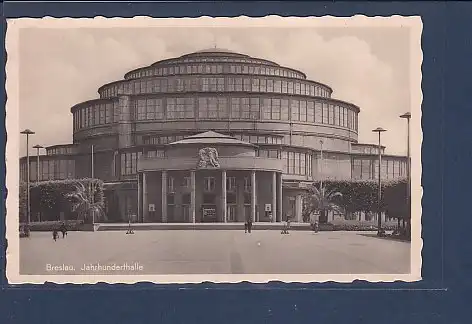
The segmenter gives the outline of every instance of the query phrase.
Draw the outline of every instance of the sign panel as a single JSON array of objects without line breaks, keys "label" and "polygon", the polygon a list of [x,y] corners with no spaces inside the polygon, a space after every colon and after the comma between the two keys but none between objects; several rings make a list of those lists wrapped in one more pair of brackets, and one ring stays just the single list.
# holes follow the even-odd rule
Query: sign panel
[{"label": "sign panel", "polygon": [[265,204],[265,211],[267,212],[271,212],[272,211],[271,204]]},{"label": "sign panel", "polygon": [[149,212],[155,212],[155,204],[149,204],[148,207]]}]

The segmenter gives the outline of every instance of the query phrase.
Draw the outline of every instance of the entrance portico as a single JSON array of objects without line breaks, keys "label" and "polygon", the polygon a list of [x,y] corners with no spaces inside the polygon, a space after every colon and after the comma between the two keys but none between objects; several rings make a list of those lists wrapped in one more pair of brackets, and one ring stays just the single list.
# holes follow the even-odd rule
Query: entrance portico
[{"label": "entrance portico", "polygon": [[192,223],[209,222],[243,222],[250,217],[253,222],[282,221],[282,163],[281,159],[256,157],[256,146],[247,142],[243,142],[228,136],[212,132],[207,132],[167,145],[165,157],[143,158],[138,162],[139,213],[139,220],[143,222],[188,222]]}]

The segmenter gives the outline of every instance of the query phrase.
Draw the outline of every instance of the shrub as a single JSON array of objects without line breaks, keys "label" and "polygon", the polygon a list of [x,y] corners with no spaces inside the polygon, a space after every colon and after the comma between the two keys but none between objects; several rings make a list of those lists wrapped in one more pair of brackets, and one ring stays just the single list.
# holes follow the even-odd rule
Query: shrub
[{"label": "shrub", "polygon": [[[97,205],[103,208],[104,202],[103,181],[96,179],[85,178],[82,179],[53,180],[30,184],[30,205],[31,215],[40,212],[44,214],[57,214],[60,212],[73,213],[78,202],[72,193],[76,192],[78,187],[93,188],[94,195],[93,199]],[[20,183],[20,200],[19,209],[20,221],[26,221],[27,205],[27,183]],[[76,213],[80,219],[87,219],[87,212],[80,211]],[[90,200],[91,190],[85,190],[84,195],[85,199]]]}]

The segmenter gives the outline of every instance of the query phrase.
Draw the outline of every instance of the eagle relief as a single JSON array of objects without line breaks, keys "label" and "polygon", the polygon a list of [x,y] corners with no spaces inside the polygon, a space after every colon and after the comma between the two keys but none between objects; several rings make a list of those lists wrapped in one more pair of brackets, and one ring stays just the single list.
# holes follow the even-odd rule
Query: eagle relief
[{"label": "eagle relief", "polygon": [[203,148],[199,150],[199,156],[198,167],[201,168],[219,168],[220,166],[218,159],[218,153],[216,149],[207,147],[208,148]]}]

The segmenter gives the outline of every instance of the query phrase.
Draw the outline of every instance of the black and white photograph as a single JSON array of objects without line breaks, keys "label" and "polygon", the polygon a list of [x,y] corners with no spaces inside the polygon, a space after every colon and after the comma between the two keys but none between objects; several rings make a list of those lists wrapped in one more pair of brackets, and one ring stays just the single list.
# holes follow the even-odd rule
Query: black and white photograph
[{"label": "black and white photograph", "polygon": [[357,280],[384,282],[421,280],[421,148],[422,142],[421,119],[421,41],[422,23],[420,17],[285,17],[270,16],[259,18],[105,18],[75,19],[69,18],[9,19],[6,34],[7,218],[7,277],[10,283],[133,283],[147,281],[156,283],[241,282],[350,282]]}]

